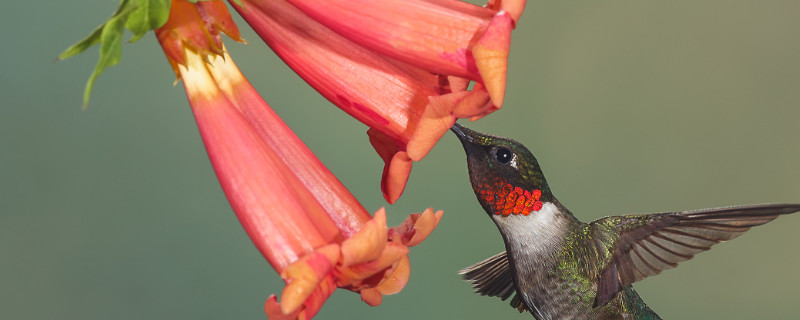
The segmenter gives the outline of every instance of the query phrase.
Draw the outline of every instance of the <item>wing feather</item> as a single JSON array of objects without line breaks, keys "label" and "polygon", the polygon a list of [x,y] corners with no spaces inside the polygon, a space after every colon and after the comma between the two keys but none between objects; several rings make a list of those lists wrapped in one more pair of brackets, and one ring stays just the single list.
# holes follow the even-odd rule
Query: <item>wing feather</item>
[{"label": "wing feather", "polygon": [[513,283],[505,250],[472,266],[463,269],[459,272],[466,281],[472,283],[475,292],[482,295],[499,297],[504,301],[514,292]]},{"label": "wing feather", "polygon": [[764,224],[775,219],[779,215],[800,211],[800,204],[771,204],[718,208],[693,211],[662,213],[650,215],[611,217],[600,219],[592,223],[596,229],[610,228],[620,236],[615,243],[606,249],[613,251],[609,262],[599,276],[596,306],[602,306],[609,302],[622,288],[650,276],[656,275],[664,270],[676,267],[679,263],[690,259],[695,255],[709,249],[715,244],[738,237],[752,227]]},{"label": "wing feather", "polygon": [[524,312],[526,309],[521,298],[516,292],[506,252],[504,251],[464,269],[459,272],[465,280],[471,283],[476,293],[487,296],[491,296],[498,297],[505,301],[514,293],[514,296],[509,304],[520,312]]}]

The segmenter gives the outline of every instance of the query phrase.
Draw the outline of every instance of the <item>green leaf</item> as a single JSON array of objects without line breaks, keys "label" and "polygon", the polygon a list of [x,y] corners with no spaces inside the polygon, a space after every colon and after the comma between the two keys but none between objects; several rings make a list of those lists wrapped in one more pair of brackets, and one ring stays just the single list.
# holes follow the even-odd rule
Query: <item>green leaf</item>
[{"label": "green leaf", "polygon": [[[105,22],[97,27],[90,35],[85,38],[74,44],[68,48],[58,56],[57,60],[63,60],[83,52],[90,47],[95,45],[100,42],[100,36],[102,31],[104,27],[107,22]],[[120,5],[112,16],[112,17],[116,16],[125,9],[128,3],[128,0],[121,0]]]},{"label": "green leaf", "polygon": [[136,8],[130,14],[125,25],[127,29],[134,33],[133,37],[128,42],[135,42],[145,35],[149,31],[160,27],[165,24],[169,16],[170,4],[170,0],[132,0],[130,4]]},{"label": "green leaf", "polygon": [[[100,50],[98,62],[89,78],[84,92],[83,103],[84,108],[87,106],[93,85],[96,79],[106,68],[117,64],[121,60],[122,46],[122,39],[124,32],[124,28],[126,20],[135,7],[127,6],[123,10],[119,12],[112,17],[103,25],[100,37]],[[123,0],[123,3],[127,2]]]},{"label": "green leaf", "polygon": [[90,35],[69,47],[58,56],[57,60],[63,60],[83,52],[90,47],[95,45],[100,42],[100,36],[105,24],[103,24],[96,28]]},{"label": "green leaf", "polygon": [[95,45],[100,43],[100,52],[98,61],[87,82],[84,93],[83,108],[87,106],[93,85],[99,75],[108,67],[118,64],[121,59],[122,45],[122,39],[126,28],[135,33],[129,42],[136,42],[149,31],[164,26],[169,16],[171,0],[121,0],[120,4],[115,13],[105,22],[84,39],[72,45],[59,55],[58,60],[62,60],[78,54]]}]

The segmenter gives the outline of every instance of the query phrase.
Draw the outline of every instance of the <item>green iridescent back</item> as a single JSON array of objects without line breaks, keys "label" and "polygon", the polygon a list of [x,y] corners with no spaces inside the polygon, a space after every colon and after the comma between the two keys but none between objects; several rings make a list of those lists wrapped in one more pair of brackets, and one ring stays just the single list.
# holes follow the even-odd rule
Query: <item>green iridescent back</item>
[{"label": "green iridescent back", "polygon": [[560,282],[568,285],[572,294],[568,302],[576,310],[592,310],[587,313],[590,319],[626,319],[647,320],[661,319],[655,312],[646,305],[632,286],[624,287],[617,297],[604,306],[594,308],[597,290],[596,285],[601,274],[611,260],[617,240],[615,229],[619,223],[638,219],[640,223],[646,223],[649,217],[638,215],[630,216],[611,217],[606,220],[602,219],[590,224],[583,223],[576,221],[577,225],[565,238],[561,252],[561,256],[552,273],[558,277]]}]

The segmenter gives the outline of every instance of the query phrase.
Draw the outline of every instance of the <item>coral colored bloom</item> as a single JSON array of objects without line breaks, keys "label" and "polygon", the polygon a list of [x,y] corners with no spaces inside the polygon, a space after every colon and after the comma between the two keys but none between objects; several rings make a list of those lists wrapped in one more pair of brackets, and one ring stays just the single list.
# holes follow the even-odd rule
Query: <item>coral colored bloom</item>
[{"label": "coral colored bloom", "polygon": [[360,293],[362,300],[371,305],[380,305],[383,295],[398,293],[407,282],[409,274],[408,248],[421,242],[437,225],[442,213],[429,209],[422,213],[412,215],[398,227],[387,229],[384,209],[380,209],[372,217],[363,207],[280,119],[247,81],[227,54],[221,40],[220,31],[239,39],[238,31],[221,1],[206,1],[193,4],[183,0],[173,0],[169,21],[155,32],[169,61],[182,80],[209,157],[223,189],[237,216],[253,242],[286,283],[279,303],[274,294],[266,301],[265,310],[270,318],[312,318],[335,288],[342,288]]},{"label": "coral colored bloom", "polygon": [[[502,105],[505,88],[510,35],[525,5],[525,0],[491,1],[485,8],[454,0],[388,0],[378,1],[356,0],[243,0],[231,2],[248,23],[279,56],[308,83],[333,103],[371,128],[369,132],[370,141],[385,163],[381,186],[386,200],[391,203],[397,200],[404,189],[413,161],[420,161],[458,118],[476,119],[491,113]],[[475,82],[473,89],[466,91],[471,80]]]}]

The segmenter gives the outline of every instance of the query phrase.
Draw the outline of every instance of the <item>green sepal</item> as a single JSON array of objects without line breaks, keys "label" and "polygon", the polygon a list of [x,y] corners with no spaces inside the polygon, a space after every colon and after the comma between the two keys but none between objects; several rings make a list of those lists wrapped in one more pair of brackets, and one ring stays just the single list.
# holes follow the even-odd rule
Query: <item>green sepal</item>
[{"label": "green sepal", "polygon": [[163,26],[166,22],[169,16],[170,0],[132,0],[131,2],[135,9],[130,14],[125,25],[127,29],[134,33],[133,37],[129,41],[130,43],[137,41],[149,31]]}]

